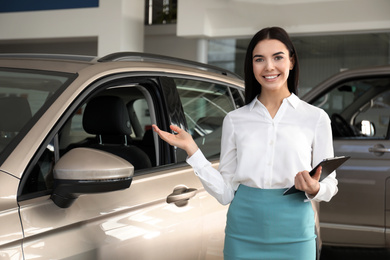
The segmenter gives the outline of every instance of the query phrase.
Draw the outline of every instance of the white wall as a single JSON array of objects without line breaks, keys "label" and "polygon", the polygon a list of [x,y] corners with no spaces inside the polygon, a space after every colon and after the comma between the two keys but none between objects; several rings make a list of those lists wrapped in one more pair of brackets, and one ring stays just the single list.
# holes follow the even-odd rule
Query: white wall
[{"label": "white wall", "polygon": [[199,0],[195,1],[187,0],[179,0],[178,9],[178,20],[177,35],[183,37],[250,37],[263,27],[274,26],[280,26],[284,28],[291,34],[311,34],[343,32],[390,30],[390,0],[384,0]]},{"label": "white wall", "polygon": [[177,37],[176,32],[176,27],[175,23],[170,25],[153,25],[145,27],[145,38],[144,51],[150,53],[162,55],[166,55],[178,58],[201,61],[202,59],[198,58],[198,53],[205,53],[202,51],[198,51],[198,44],[199,40],[196,38],[189,38]]},{"label": "white wall", "polygon": [[88,8],[45,11],[2,13],[0,15],[0,41],[16,42],[20,41],[27,42],[31,41],[36,42],[40,40],[45,41],[49,39],[57,39],[97,38],[97,54],[101,56],[118,51],[143,51],[144,17],[144,0],[99,0],[99,8]]},{"label": "white wall", "polygon": [[[62,10],[9,13],[0,13],[0,52],[7,44],[8,50],[14,49],[19,50],[32,45],[51,52],[59,48],[61,42],[69,42],[61,46],[65,48],[76,48],[80,46],[79,51],[87,50],[100,56],[119,51],[142,51],[207,62],[207,38],[223,38],[250,37],[260,29],[266,26],[283,26],[290,34],[328,34],[350,32],[379,31],[390,31],[390,0],[178,0],[178,25],[144,26],[144,0],[99,0],[99,8],[89,8]],[[83,47],[76,44],[83,41]],[[46,47],[49,43],[53,48]],[[76,50],[70,50],[77,54]]]}]

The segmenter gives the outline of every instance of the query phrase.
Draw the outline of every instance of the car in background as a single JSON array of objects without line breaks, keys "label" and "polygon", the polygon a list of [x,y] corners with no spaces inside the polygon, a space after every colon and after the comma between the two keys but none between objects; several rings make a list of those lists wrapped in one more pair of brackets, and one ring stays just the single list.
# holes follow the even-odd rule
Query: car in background
[{"label": "car in background", "polygon": [[175,124],[188,130],[214,166],[218,165],[222,119],[228,112],[244,105],[243,90],[243,81],[237,76],[227,71],[203,64],[160,56],[140,53],[115,53],[102,58],[61,55],[0,55],[0,257],[4,259],[223,259],[222,253],[227,207],[221,205],[205,191],[191,167],[185,163],[185,153],[159,139],[150,127],[156,123],[161,129],[169,131],[169,124]]},{"label": "car in background", "polygon": [[331,118],[334,141],[335,156],[345,155],[352,157],[337,170],[339,193],[328,203],[320,203],[320,217],[321,237],[324,248],[329,248],[339,252],[348,250],[360,256],[365,252],[371,253],[377,252],[389,256],[390,245],[390,107],[390,66],[377,67],[348,70],[335,75],[317,86],[301,98],[325,110]]}]

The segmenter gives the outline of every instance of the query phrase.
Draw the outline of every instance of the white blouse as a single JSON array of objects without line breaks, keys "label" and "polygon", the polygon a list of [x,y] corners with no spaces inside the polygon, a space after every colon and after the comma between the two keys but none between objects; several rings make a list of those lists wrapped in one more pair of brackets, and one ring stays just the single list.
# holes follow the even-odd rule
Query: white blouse
[{"label": "white blouse", "polygon": [[[221,145],[220,165],[218,170],[214,169],[211,164],[204,156],[200,150],[187,159],[187,163],[191,165],[198,176],[206,190],[222,204],[227,205],[233,200],[235,192],[240,184],[252,187],[266,189],[278,189],[287,188],[293,185],[295,176],[298,172],[305,170],[309,171],[322,160],[334,156],[331,127],[329,117],[325,111],[300,100],[296,95],[292,94],[285,99],[273,119],[264,105],[256,98],[249,104],[231,112],[224,118]],[[320,190],[314,198],[306,194],[308,199],[318,201],[329,201],[338,191],[337,186],[336,173],[334,172],[320,183]]]}]

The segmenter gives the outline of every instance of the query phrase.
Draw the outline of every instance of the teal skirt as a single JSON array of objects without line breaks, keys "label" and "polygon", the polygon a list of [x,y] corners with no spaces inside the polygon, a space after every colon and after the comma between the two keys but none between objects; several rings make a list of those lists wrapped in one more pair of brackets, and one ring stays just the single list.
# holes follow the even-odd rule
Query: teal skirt
[{"label": "teal skirt", "polygon": [[289,260],[293,259],[306,260],[314,260],[316,256],[315,227],[314,212],[310,202],[304,202],[305,196],[303,193],[296,193],[291,195],[283,196],[284,189],[261,189],[240,185],[230,206],[227,215],[227,223],[225,231],[224,260],[277,259]]}]

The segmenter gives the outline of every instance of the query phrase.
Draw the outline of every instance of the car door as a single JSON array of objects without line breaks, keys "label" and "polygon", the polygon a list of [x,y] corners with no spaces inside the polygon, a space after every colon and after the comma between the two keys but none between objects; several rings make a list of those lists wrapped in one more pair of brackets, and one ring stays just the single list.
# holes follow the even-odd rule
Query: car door
[{"label": "car door", "polygon": [[[29,130],[39,116],[45,104],[49,104],[52,96],[74,78],[74,75],[67,73],[49,72],[42,70],[21,70],[3,65],[0,69],[0,180],[0,259],[23,259],[23,227],[20,220],[19,209],[17,198],[18,187],[20,183],[19,172],[15,168],[23,168],[24,163],[22,161],[26,158],[30,158],[30,154],[36,152],[28,145],[18,153],[14,151],[19,149],[18,143],[25,139],[25,135]],[[15,160],[9,159],[16,153],[20,156]]]},{"label": "car door", "polygon": [[[19,196],[20,216],[24,233],[23,249],[25,258],[46,259],[213,259],[217,259],[222,255],[224,216],[227,209],[221,206],[205,192],[198,178],[193,174],[193,170],[186,164],[178,164],[173,156],[173,148],[164,143],[153,133],[150,141],[154,145],[155,163],[151,168],[136,170],[131,186],[127,189],[105,193],[85,194],[77,198],[71,206],[60,208],[49,198],[53,185],[52,173],[54,165],[63,155],[80,146],[84,147],[96,138],[83,129],[84,104],[96,96],[107,95],[121,97],[126,104],[142,98],[147,107],[140,108],[139,117],[149,118],[149,123],[141,123],[143,135],[149,128],[151,123],[156,123],[167,130],[169,123],[184,121],[177,113],[175,119],[167,109],[167,99],[170,107],[181,107],[180,100],[174,100],[176,89],[160,89],[159,77],[133,79],[120,75],[105,78],[94,83],[76,99],[50,132],[46,141],[37,153],[22,179]],[[133,127],[132,139],[133,144],[141,145],[144,136],[137,136],[140,132],[135,130],[135,125],[132,121]],[[202,240],[205,231],[209,233],[208,241]],[[215,221],[222,213],[222,219],[218,221],[219,225],[213,225]],[[60,99],[56,102],[69,102]]]},{"label": "car door", "polygon": [[19,217],[18,206],[15,198],[14,193],[19,181],[16,177],[12,176],[7,173],[0,170],[0,183],[4,184],[0,191],[0,221],[1,225],[0,242],[0,258],[7,259],[22,259],[23,255],[22,246],[23,232]]},{"label": "car door", "polygon": [[348,78],[343,78],[329,85],[323,85],[313,91],[318,94],[311,94],[312,98],[307,100],[315,105],[324,109],[331,116],[334,139],[334,147],[335,155],[346,155],[352,158],[337,170],[339,193],[328,203],[321,203],[320,217],[321,227],[321,236],[324,244],[344,246],[384,247],[389,239],[386,229],[389,224],[389,204],[390,150],[389,130],[390,100],[390,78],[382,76],[369,76],[355,75]]},{"label": "car door", "polygon": [[[177,89],[186,121],[185,125],[186,129],[191,135],[203,153],[213,164],[216,169],[219,165],[219,159],[221,143],[222,127],[223,120],[227,113],[243,105],[243,96],[239,93],[240,87],[232,85],[219,81],[202,79],[191,77],[170,76],[163,81],[166,86],[172,85]],[[205,251],[205,259],[223,259],[222,249],[224,242],[224,233],[219,230],[225,230],[227,206],[223,206],[217,202],[213,197],[211,200],[205,196],[202,202],[203,220],[202,244]],[[184,162],[187,156],[183,150],[177,148],[176,153],[176,159],[178,163]]]}]

